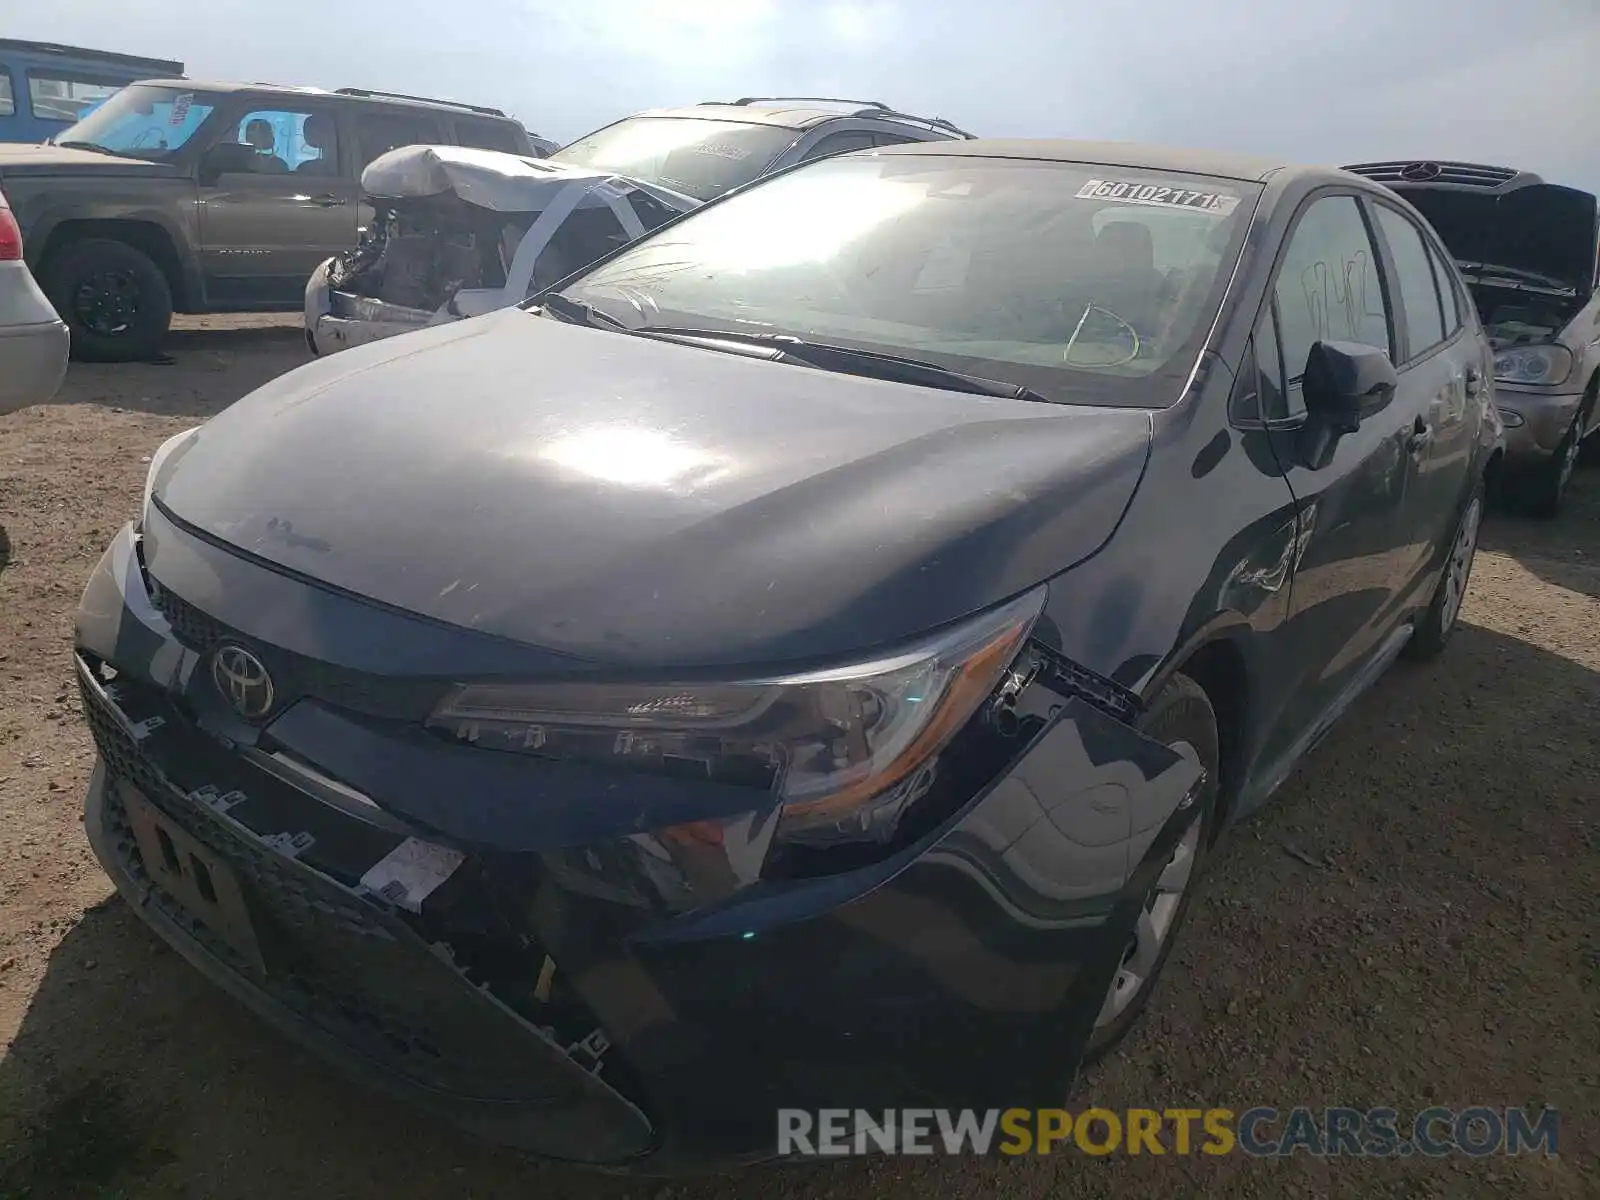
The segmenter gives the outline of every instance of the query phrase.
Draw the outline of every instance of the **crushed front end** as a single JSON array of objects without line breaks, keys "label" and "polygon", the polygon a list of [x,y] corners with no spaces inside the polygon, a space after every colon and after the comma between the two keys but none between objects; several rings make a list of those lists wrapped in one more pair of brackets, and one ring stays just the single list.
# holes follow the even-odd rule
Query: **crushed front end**
[{"label": "crushed front end", "polygon": [[77,623],[76,666],[100,757],[85,811],[92,846],[124,898],[191,962],[267,1018],[332,1059],[487,1137],[546,1157],[654,1171],[770,1158],[779,1107],[1001,1106],[1054,1103],[1065,1095],[1145,892],[1192,818],[1199,768],[1134,731],[1138,700],[1054,654],[1048,630],[1036,630],[987,698],[940,752],[892,834],[871,846],[781,848],[782,813],[770,790],[682,771],[634,773],[590,763],[489,749],[424,728],[458,673],[492,666],[534,673],[541,653],[380,607],[277,572],[189,531],[147,505],[145,527],[119,533],[87,585]]}]

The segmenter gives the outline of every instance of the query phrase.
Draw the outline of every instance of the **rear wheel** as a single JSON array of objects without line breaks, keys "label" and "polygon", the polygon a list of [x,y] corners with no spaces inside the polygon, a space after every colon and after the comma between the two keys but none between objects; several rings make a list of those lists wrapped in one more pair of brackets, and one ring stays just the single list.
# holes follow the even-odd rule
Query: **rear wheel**
[{"label": "rear wheel", "polygon": [[1439,655],[1456,629],[1475,557],[1485,501],[1485,484],[1480,480],[1473,489],[1453,531],[1451,545],[1440,580],[1433,598],[1417,625],[1403,653],[1412,660],[1425,661]]},{"label": "rear wheel", "polygon": [[1214,709],[1206,693],[1191,677],[1176,673],[1148,707],[1139,725],[1140,730],[1206,770],[1199,811],[1145,898],[1133,932],[1102,1005],[1084,1054],[1086,1063],[1101,1058],[1126,1036],[1147,1004],[1185,918],[1214,826],[1219,791],[1220,745]]},{"label": "rear wheel", "polygon": [[89,238],[75,241],[52,254],[41,270],[41,283],[57,311],[69,327],[72,357],[89,361],[138,361],[154,357],[166,335],[172,314],[172,294],[164,274],[148,256],[124,242],[105,238]]}]

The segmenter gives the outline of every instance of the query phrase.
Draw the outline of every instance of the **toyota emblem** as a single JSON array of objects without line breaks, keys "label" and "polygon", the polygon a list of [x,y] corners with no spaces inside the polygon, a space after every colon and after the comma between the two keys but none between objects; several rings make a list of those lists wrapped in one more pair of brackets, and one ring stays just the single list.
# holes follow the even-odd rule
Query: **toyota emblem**
[{"label": "toyota emblem", "polygon": [[1430,162],[1416,162],[1408,165],[1401,170],[1400,175],[1403,180],[1410,182],[1424,182],[1436,179],[1442,174],[1442,168],[1439,164]]},{"label": "toyota emblem", "polygon": [[236,645],[223,645],[214,652],[211,666],[212,678],[220,693],[240,717],[252,721],[265,717],[272,709],[276,698],[272,677],[261,660],[248,650]]}]

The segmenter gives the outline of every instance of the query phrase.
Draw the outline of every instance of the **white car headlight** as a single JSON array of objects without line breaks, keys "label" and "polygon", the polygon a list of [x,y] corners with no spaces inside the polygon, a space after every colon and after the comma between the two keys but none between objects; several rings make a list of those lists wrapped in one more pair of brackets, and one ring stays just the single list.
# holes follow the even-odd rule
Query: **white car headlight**
[{"label": "white car headlight", "polygon": [[457,687],[430,716],[429,725],[480,747],[556,758],[616,764],[678,777],[759,788],[776,794],[783,805],[778,836],[790,842],[889,841],[903,812],[930,789],[934,758],[983,704],[1016,657],[1043,606],[1045,590],[1040,588],[899,653],[842,668],[750,681],[664,683],[476,683]]},{"label": "white car headlight", "polygon": [[1509,348],[1497,353],[1493,364],[1496,381],[1519,384],[1555,386],[1565,382],[1572,372],[1574,363],[1572,354],[1563,347],[1554,344]]},{"label": "white car headlight", "polygon": [[143,493],[138,515],[138,520],[142,523],[148,511],[154,490],[158,472],[164,463],[174,451],[191,439],[200,431],[198,426],[179,433],[168,439],[159,446],[152,456],[144,485]]}]

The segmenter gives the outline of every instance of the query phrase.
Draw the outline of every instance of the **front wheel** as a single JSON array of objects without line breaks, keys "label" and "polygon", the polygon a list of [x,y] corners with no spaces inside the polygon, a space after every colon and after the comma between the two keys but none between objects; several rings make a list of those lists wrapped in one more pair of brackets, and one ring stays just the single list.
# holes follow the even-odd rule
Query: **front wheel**
[{"label": "front wheel", "polygon": [[1514,497],[1531,516],[1553,518],[1559,514],[1573,473],[1577,465],[1582,448],[1582,433],[1586,414],[1580,412],[1551,457],[1519,480]]},{"label": "front wheel", "polygon": [[1147,1004],[1185,918],[1213,830],[1220,787],[1220,745],[1215,712],[1207,694],[1194,680],[1180,673],[1174,675],[1147,708],[1139,724],[1140,731],[1200,765],[1206,773],[1197,814],[1147,895],[1084,1052],[1086,1064],[1100,1059],[1127,1035]]},{"label": "front wheel", "polygon": [[138,361],[151,359],[159,349],[169,327],[173,304],[170,286],[160,269],[146,254],[124,242],[105,238],[88,238],[73,242],[51,255],[41,270],[41,282],[55,309],[69,327],[72,358],[89,361]]},{"label": "front wheel", "polygon": [[1450,550],[1435,594],[1405,648],[1406,656],[1418,662],[1435,658],[1444,648],[1456,629],[1475,557],[1484,507],[1485,485],[1480,479],[1474,487],[1453,531]]}]

